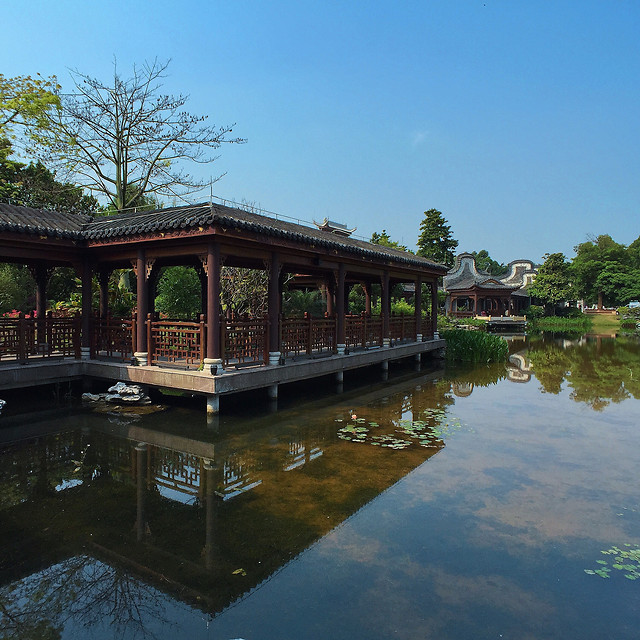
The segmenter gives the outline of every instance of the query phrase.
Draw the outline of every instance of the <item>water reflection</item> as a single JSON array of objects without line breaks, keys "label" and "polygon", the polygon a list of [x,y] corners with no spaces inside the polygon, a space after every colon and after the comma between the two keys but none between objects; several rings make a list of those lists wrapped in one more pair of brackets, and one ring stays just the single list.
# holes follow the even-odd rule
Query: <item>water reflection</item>
[{"label": "water reflection", "polygon": [[545,338],[530,339],[525,357],[531,364],[537,380],[545,393],[559,394],[565,384],[571,391],[571,398],[576,401],[588,404],[592,409],[600,411],[611,402],[618,403],[628,398],[640,399],[640,343],[634,339],[591,337],[587,336],[576,340]]},{"label": "water reflection", "polygon": [[12,637],[60,637],[65,625],[86,625],[98,636],[105,634],[105,624],[121,636],[154,635],[147,618],[163,621],[163,599],[170,597],[213,615],[249,591],[437,451],[417,444],[399,452],[342,441],[337,430],[356,414],[372,418],[380,430],[391,430],[409,420],[424,420],[428,411],[443,411],[451,402],[451,384],[433,385],[434,374],[425,374],[406,386],[378,388],[364,395],[345,394],[331,407],[325,400],[244,423],[232,420],[219,425],[218,432],[194,426],[192,412],[180,409],[161,414],[133,418],[83,413],[23,425],[0,430],[0,528],[3,550],[0,571],[0,609],[3,628]]}]

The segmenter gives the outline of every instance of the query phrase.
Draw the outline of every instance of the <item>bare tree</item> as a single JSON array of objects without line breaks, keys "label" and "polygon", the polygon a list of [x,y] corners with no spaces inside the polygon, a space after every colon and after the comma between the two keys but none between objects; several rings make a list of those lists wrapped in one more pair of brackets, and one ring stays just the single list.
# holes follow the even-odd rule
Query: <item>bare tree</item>
[{"label": "bare tree", "polygon": [[211,153],[225,143],[244,143],[245,139],[228,137],[234,125],[218,127],[204,125],[207,116],[196,116],[182,109],[189,98],[184,95],[173,96],[160,93],[169,62],[161,63],[157,59],[138,68],[134,66],[131,78],[122,79],[115,64],[112,83],[108,84],[76,71],[71,72],[76,89],[72,94],[61,95],[61,106],[55,115],[53,130],[57,139],[51,146],[55,159],[67,169],[75,181],[96,194],[104,196],[112,207],[119,211],[132,207],[144,196],[181,198],[200,189],[209,183],[195,178],[182,169],[183,162],[210,163],[218,158]]}]

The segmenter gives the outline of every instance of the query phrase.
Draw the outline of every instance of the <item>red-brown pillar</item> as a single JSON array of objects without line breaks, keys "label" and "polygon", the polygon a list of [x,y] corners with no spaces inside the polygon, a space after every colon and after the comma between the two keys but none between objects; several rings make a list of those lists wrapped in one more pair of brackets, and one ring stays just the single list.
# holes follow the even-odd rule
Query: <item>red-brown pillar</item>
[{"label": "red-brown pillar", "polygon": [[92,305],[92,269],[88,258],[84,257],[82,265],[81,286],[82,314],[81,333],[81,354],[82,359],[89,359],[90,355],[90,350],[91,340],[90,336]]},{"label": "red-brown pillar", "polygon": [[134,356],[139,365],[147,365],[149,356],[147,349],[148,282],[146,271],[146,258],[144,249],[138,249],[136,261],[137,291],[136,289],[136,311],[137,315],[136,334],[136,349]]},{"label": "red-brown pillar", "polygon": [[371,283],[362,283],[362,287],[364,292],[365,298],[365,313],[368,317],[371,316],[371,297],[372,290]]},{"label": "red-brown pillar", "polygon": [[438,299],[438,284],[437,279],[434,279],[431,284],[431,322],[433,330],[434,338],[438,338],[437,321]]},{"label": "red-brown pillar", "polygon": [[206,356],[204,360],[204,368],[210,372],[215,367],[213,372],[222,370],[223,364],[221,342],[220,307],[220,282],[221,266],[219,245],[215,243],[209,243],[207,248],[206,265],[206,321],[207,329]]},{"label": "red-brown pillar", "polygon": [[415,325],[416,341],[421,342],[422,340],[422,278],[418,277],[415,282],[415,295],[414,299],[415,309]]},{"label": "red-brown pillar", "polygon": [[269,325],[268,329],[269,345],[269,365],[277,365],[280,360],[280,309],[281,305],[280,284],[280,275],[281,267],[279,255],[275,252],[272,252],[269,268],[268,299],[268,305]]},{"label": "red-brown pillar", "polygon": [[98,272],[99,294],[99,315],[101,319],[105,319],[109,314],[108,292],[108,287],[110,275],[110,271],[106,269],[102,269]]},{"label": "red-brown pillar", "polygon": [[332,281],[333,277],[326,279],[325,285],[327,293],[326,302],[326,312],[329,317],[334,315],[334,288]]},{"label": "red-brown pillar", "polygon": [[383,347],[390,347],[390,280],[388,271],[385,271],[381,277],[381,309],[382,329]]},{"label": "red-brown pillar", "polygon": [[345,266],[341,262],[338,267],[336,294],[336,313],[337,317],[336,330],[336,348],[339,355],[343,355],[346,347],[345,342]]}]

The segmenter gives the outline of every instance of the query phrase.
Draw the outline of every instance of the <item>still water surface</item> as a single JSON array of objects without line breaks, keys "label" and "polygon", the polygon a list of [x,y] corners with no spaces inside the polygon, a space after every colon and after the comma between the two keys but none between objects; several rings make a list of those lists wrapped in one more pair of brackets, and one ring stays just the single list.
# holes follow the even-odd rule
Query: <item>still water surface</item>
[{"label": "still water surface", "polygon": [[[0,638],[82,638],[349,639],[426,638],[449,639],[638,638],[640,623],[640,568],[634,552],[640,541],[640,345],[622,340],[533,340],[513,342],[509,366],[396,372],[384,383],[356,374],[343,394],[293,389],[273,414],[261,400],[249,400],[216,423],[207,425],[201,408],[172,404],[163,412],[139,416],[68,409],[0,417]],[[601,553],[615,545],[631,557],[621,560]]]}]

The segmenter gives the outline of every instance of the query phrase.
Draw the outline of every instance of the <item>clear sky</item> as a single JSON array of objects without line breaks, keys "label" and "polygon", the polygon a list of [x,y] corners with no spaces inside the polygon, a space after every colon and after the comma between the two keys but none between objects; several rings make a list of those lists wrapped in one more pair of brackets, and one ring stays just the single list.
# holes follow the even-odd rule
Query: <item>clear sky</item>
[{"label": "clear sky", "polygon": [[545,252],[562,251],[571,259],[575,244],[605,232],[626,245],[640,236],[640,3],[636,0],[507,0],[335,1],[276,0],[140,1],[32,0],[2,4],[2,43],[0,72],[5,75],[56,74],[64,89],[71,89],[68,68],[105,80],[112,78],[114,55],[124,77],[135,62],[171,59],[165,91],[190,94],[189,111],[208,115],[210,124],[236,124],[234,134],[249,139],[246,145],[222,147],[219,161],[193,172],[206,177],[227,173],[213,188],[216,196],[258,203],[262,208],[305,220],[328,218],[354,226],[362,237],[385,228],[392,237],[414,249],[424,211],[434,207],[443,212],[462,251],[485,250],[502,263],[521,257],[539,261]]}]

